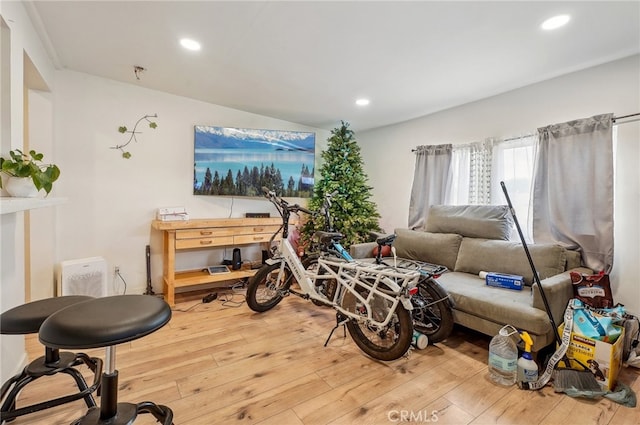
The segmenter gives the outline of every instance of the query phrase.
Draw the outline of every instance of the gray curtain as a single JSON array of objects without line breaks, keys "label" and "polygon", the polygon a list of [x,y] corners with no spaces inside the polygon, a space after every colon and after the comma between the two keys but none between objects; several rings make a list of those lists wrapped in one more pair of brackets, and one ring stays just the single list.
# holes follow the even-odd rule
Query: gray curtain
[{"label": "gray curtain", "polygon": [[452,144],[422,146],[416,147],[416,160],[409,209],[408,225],[410,229],[415,229],[424,227],[428,210],[431,205],[435,205],[444,204],[451,185]]},{"label": "gray curtain", "polygon": [[612,114],[603,114],[584,119],[539,128],[539,149],[534,172],[533,197],[533,238],[535,242],[554,242],[572,248],[577,248],[581,251],[583,264],[595,271],[610,271],[613,264],[613,165]]}]

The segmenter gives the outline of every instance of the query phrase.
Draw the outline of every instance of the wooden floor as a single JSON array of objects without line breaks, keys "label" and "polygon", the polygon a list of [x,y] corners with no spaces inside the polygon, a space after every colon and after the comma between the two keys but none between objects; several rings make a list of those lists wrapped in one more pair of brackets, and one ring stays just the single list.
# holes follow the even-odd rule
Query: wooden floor
[{"label": "wooden floor", "polygon": [[[275,309],[261,314],[253,313],[245,304],[241,293],[233,294],[232,302],[224,303],[220,300],[232,297],[221,293],[221,297],[210,304],[200,304],[201,294],[179,297],[171,322],[160,330],[141,339],[118,346],[116,366],[120,373],[119,402],[153,401],[173,408],[175,425],[200,425],[243,423],[270,424],[390,424],[397,423],[482,424],[640,424],[640,408],[628,408],[606,399],[595,400],[576,399],[555,392],[549,386],[540,391],[527,391],[497,386],[489,381],[486,366],[489,338],[465,329],[456,329],[448,340],[422,350],[412,350],[406,358],[386,363],[375,361],[363,354],[341,330],[336,332],[326,349],[323,344],[336,320],[333,310],[317,306],[293,296],[282,301]],[[26,387],[19,399],[19,406],[73,390],[73,382],[68,375],[42,378]],[[84,402],[77,402],[18,418],[12,424],[68,424],[85,412]],[[640,394],[640,370],[626,367],[619,378]],[[36,337],[28,336],[26,345],[31,359],[42,355],[43,350]],[[155,424],[151,415],[140,415],[135,424]],[[87,350],[89,354],[104,357],[103,350]]]}]

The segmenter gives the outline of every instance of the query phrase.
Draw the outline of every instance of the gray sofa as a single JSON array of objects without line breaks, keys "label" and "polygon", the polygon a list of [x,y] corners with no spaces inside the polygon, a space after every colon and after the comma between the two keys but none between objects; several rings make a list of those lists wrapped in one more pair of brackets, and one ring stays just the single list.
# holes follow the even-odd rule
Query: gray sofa
[{"label": "gray sofa", "polygon": [[[521,242],[509,239],[516,233],[512,218],[507,206],[466,205],[462,206],[431,206],[424,229],[415,230],[396,229],[397,238],[394,243],[398,257],[413,259],[446,266],[449,270],[437,280],[448,291],[454,302],[454,319],[456,323],[491,336],[495,335],[503,325],[509,324],[530,334],[534,342],[532,351],[536,352],[554,342],[554,334],[539,290],[532,286],[533,274]],[[563,315],[568,302],[573,295],[569,271],[573,269],[583,273],[591,273],[590,269],[580,268],[580,254],[553,244],[528,244],[529,249],[555,321],[558,326],[563,322]],[[525,286],[521,291],[487,286],[479,276],[480,271],[514,274],[524,276]],[[351,246],[350,251],[354,258],[371,257],[375,243],[365,243]]]}]

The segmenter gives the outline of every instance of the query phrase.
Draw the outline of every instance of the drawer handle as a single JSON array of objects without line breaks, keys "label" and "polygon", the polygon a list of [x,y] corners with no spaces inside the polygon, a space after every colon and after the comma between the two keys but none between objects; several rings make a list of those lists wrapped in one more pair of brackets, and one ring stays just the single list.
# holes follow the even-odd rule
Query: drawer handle
[{"label": "drawer handle", "polygon": [[264,231],[264,228],[262,227],[254,227],[253,231],[256,232],[260,232]]},{"label": "drawer handle", "polygon": [[202,245],[207,245],[212,243],[214,241],[210,240],[201,240],[200,243]]},{"label": "drawer handle", "polygon": [[200,231],[200,234],[203,235],[210,235],[214,232],[210,231]]},{"label": "drawer handle", "polygon": [[254,236],[253,239],[255,241],[259,241],[264,239],[264,237],[262,236]]}]

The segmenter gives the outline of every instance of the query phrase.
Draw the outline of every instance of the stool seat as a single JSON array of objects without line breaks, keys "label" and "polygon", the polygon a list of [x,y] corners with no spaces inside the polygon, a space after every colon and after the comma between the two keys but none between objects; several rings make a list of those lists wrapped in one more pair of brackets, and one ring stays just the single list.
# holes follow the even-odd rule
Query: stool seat
[{"label": "stool seat", "polygon": [[92,300],[93,298],[89,296],[63,296],[52,298],[44,299],[17,306],[0,314],[0,333],[10,335],[22,335],[38,333],[41,325],[52,314],[62,309],[77,303],[84,301]]},{"label": "stool seat", "polygon": [[[82,353],[60,352],[58,348],[45,345],[45,355],[32,361],[18,374],[5,381],[1,388],[0,422],[11,421],[17,417],[57,406],[77,400],[84,399],[88,408],[96,407],[92,394],[99,387],[102,370],[102,360]],[[37,333],[45,320],[55,313],[76,304],[89,301],[95,298],[87,296],[62,296],[34,301],[15,307],[0,314],[0,333],[7,335],[23,335]],[[74,379],[78,388],[78,392],[24,406],[17,407],[19,394],[30,383],[44,376],[51,376],[60,373],[67,374]],[[81,373],[75,366],[86,365],[94,374],[93,384],[89,386]]]},{"label": "stool seat", "polygon": [[67,349],[84,348],[95,348],[115,345],[137,339],[147,335],[157,330],[166,324],[171,319],[171,309],[162,299],[151,296],[139,295],[118,295],[109,297],[97,298],[87,302],[75,304],[49,316],[42,324],[39,331],[39,338],[42,343],[48,346]]},{"label": "stool seat", "polygon": [[173,425],[173,412],[169,407],[146,401],[137,404],[127,403],[118,403],[118,372],[115,366],[115,355],[116,345],[143,337],[163,327],[171,318],[171,309],[163,299],[145,295],[117,295],[109,297],[98,298],[76,304],[63,309],[49,316],[42,324],[39,331],[39,339],[43,344],[60,349],[105,347],[105,367],[101,379],[101,400],[100,407],[90,407],[84,416],[73,422],[74,425],[131,425],[139,413],[151,413],[157,421],[165,425]]}]

